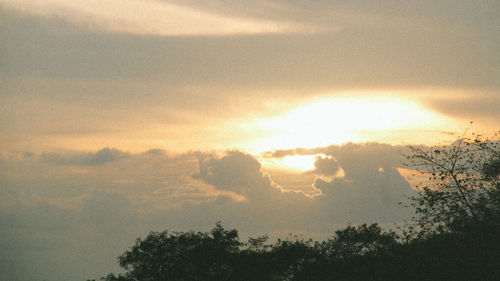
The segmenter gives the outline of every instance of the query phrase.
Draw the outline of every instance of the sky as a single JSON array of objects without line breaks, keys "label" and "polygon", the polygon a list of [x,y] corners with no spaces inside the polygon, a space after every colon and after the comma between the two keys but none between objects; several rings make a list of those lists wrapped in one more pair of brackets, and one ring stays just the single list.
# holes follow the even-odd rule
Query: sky
[{"label": "sky", "polygon": [[410,219],[414,211],[397,204],[415,193],[411,170],[402,164],[402,155],[408,152],[408,145],[428,146],[453,140],[466,130],[490,134],[500,129],[500,2],[492,0],[327,1],[279,0],[171,0],[0,0],[0,247],[5,254],[0,257],[0,280],[91,280],[119,270],[115,258],[151,230],[208,230],[220,220],[226,228],[237,228],[243,238],[267,233],[278,238],[292,233],[323,240],[347,224],[378,222],[387,227]]}]

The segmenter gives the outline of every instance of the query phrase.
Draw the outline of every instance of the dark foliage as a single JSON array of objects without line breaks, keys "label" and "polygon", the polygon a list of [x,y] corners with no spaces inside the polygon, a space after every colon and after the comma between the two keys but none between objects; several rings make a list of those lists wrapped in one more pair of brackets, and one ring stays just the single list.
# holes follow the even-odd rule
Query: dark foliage
[{"label": "dark foliage", "polygon": [[428,235],[434,233],[458,232],[469,228],[469,225],[482,224],[492,224],[500,228],[500,141],[496,140],[484,139],[480,136],[474,134],[472,138],[461,137],[450,145],[439,146],[427,148],[410,147],[413,153],[406,157],[408,161],[407,165],[426,177],[427,181],[422,181],[418,186],[419,192],[418,196],[411,198],[417,214],[416,220],[418,224],[418,235]]}]

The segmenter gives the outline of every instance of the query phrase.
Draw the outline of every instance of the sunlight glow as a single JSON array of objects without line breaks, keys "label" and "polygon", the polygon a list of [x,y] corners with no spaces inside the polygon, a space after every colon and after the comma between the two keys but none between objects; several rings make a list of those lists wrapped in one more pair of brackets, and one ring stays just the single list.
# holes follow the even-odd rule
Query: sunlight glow
[{"label": "sunlight glow", "polygon": [[440,126],[448,122],[447,118],[428,110],[417,103],[389,96],[325,98],[313,101],[286,112],[279,116],[255,120],[254,126],[265,133],[252,144],[254,150],[259,151],[274,149],[296,148],[297,147],[308,148],[353,142],[379,141],[380,137],[388,136],[395,132],[413,130],[428,129],[434,126]]},{"label": "sunlight glow", "polygon": [[310,171],[315,169],[315,165],[316,159],[320,154],[316,154],[314,155],[294,155],[286,156],[282,158],[264,158],[258,159],[264,167],[268,169],[281,170],[285,170],[299,172],[303,172]]}]

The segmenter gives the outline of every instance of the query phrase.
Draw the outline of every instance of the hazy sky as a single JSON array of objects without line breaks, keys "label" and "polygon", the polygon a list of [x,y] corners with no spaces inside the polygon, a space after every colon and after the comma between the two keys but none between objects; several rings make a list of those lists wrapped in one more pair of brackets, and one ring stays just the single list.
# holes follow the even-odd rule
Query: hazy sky
[{"label": "hazy sky", "polygon": [[164,0],[0,0],[0,247],[4,253],[0,259],[0,280],[81,280],[97,278],[117,269],[115,257],[150,230],[207,230],[220,219],[227,228],[236,228],[246,235],[269,233],[284,236],[290,232],[322,239],[347,223],[377,222],[389,225],[409,218],[412,211],[396,205],[412,192],[409,175],[400,162],[408,144],[428,145],[451,138],[450,132],[461,133],[474,121],[472,129],[486,134],[500,129],[500,2],[493,0],[344,1]]}]

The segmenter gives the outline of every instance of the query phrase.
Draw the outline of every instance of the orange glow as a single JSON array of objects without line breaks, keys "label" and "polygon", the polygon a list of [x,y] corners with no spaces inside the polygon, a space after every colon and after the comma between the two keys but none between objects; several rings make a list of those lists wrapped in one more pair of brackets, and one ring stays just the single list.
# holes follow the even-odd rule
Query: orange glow
[{"label": "orange glow", "polygon": [[249,145],[253,151],[264,151],[272,149],[280,149],[301,147],[310,148],[352,142],[385,141],[397,132],[405,131],[405,135],[408,135],[408,131],[429,130],[436,127],[444,127],[452,122],[446,117],[435,113],[414,102],[389,96],[358,96],[354,97],[325,98],[312,101],[275,117],[258,119],[253,123],[257,130],[268,132]]},{"label": "orange glow", "polygon": [[299,172],[303,172],[313,170],[315,167],[314,163],[316,162],[316,158],[319,155],[293,155],[280,158],[264,158],[258,159],[264,167],[269,169],[284,170]]}]

